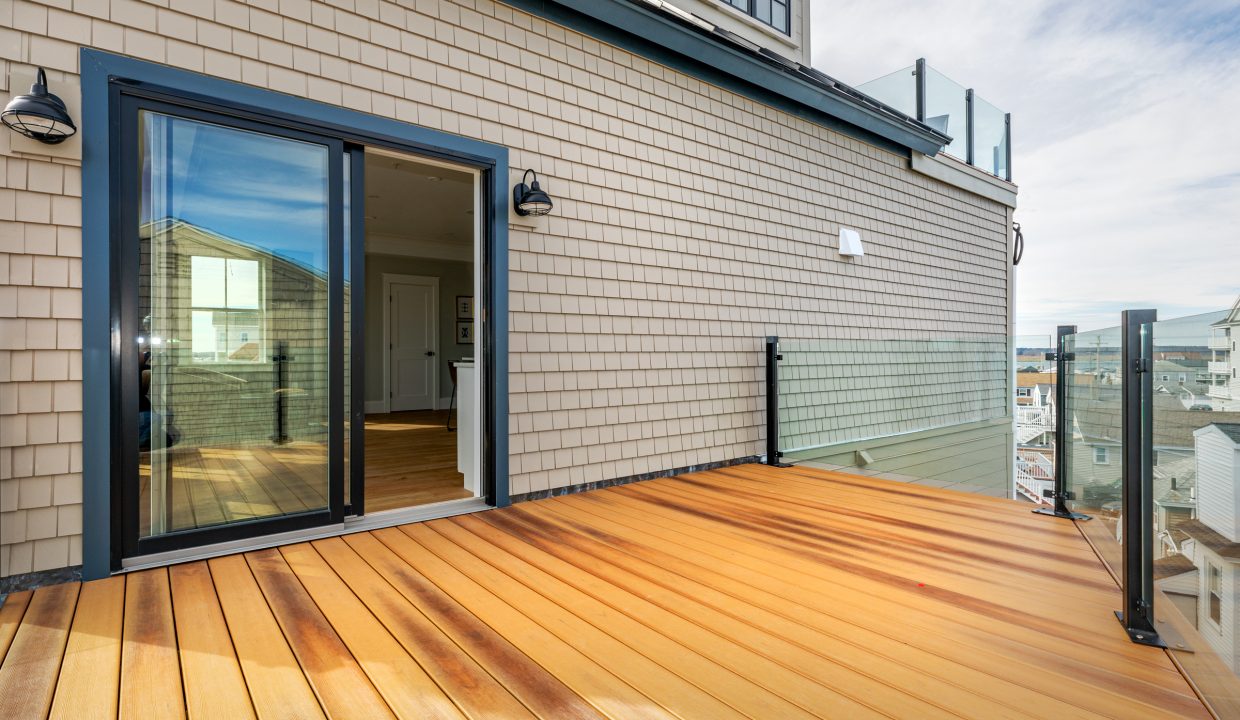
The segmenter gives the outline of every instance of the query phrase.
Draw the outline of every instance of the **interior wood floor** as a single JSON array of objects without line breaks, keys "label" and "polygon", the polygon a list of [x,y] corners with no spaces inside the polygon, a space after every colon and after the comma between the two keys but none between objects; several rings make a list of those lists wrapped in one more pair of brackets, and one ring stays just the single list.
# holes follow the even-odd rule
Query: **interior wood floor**
[{"label": "interior wood floor", "polygon": [[439,411],[418,411],[371,415],[366,416],[365,440],[366,494],[365,500],[366,512],[370,513],[473,496],[464,487],[464,477],[457,469],[457,433],[446,430],[447,410]]},{"label": "interior wood floor", "polygon": [[666,718],[1055,718],[1207,718],[1207,712],[1162,650],[1131,644],[1112,614],[1120,599],[1116,584],[1072,523],[1030,514],[1028,504],[813,469],[745,465],[564,496],[494,510],[13,594],[0,611],[0,715],[7,717],[145,717]]},{"label": "interior wood floor", "polygon": [[[243,448],[170,448],[165,455],[171,468],[166,504],[170,529],[180,530],[322,509],[328,505],[327,453],[323,445],[296,441],[287,445]],[[446,430],[447,411],[417,411],[366,416],[366,513],[370,513],[469,497],[462,474],[457,471],[456,450],[457,433]],[[144,454],[140,466],[140,523],[144,535],[150,526],[150,454]]]}]

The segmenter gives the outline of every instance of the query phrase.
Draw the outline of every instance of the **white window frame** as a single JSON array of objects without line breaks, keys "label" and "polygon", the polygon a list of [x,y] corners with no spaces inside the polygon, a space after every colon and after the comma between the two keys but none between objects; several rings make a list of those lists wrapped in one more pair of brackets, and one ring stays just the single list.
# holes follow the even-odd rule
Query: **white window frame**
[{"label": "white window frame", "polygon": [[[1221,632],[1222,630],[1222,600],[1223,594],[1222,590],[1223,574],[1221,567],[1207,560],[1206,564],[1205,591],[1204,595],[1206,607],[1206,618]],[[1213,616],[1212,611],[1211,596],[1218,597],[1219,618],[1216,620]],[[1218,580],[1218,589],[1217,594],[1213,587],[1213,581],[1216,576]]]},{"label": "white window frame", "polygon": [[[1093,449],[1094,453],[1093,458],[1094,464],[1101,465],[1109,465],[1109,448],[1105,446],[1095,446]],[[1099,459],[1100,455],[1101,451],[1101,460]]]},{"label": "white window frame", "polygon": [[[191,352],[189,356],[190,364],[200,366],[226,366],[265,365],[270,364],[271,349],[267,341],[268,335],[268,321],[265,295],[269,280],[268,275],[269,265],[261,258],[238,257],[226,255],[192,254],[188,256],[191,267],[189,279],[189,294],[191,301],[187,308],[189,315],[189,327]],[[261,340],[257,358],[253,360],[201,360],[196,357],[193,350],[193,315],[195,311],[228,312],[252,312],[258,316]],[[193,282],[192,266],[194,257],[217,258],[225,261],[240,260],[256,263],[258,270],[258,308],[240,308],[201,306],[192,304]]]}]

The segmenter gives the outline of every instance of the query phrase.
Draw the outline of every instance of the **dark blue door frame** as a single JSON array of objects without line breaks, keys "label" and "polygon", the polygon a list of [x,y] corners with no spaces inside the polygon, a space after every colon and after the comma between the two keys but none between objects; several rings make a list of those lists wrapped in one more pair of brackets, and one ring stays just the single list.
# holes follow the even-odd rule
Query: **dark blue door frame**
[{"label": "dark blue door frame", "polygon": [[483,254],[485,284],[482,304],[487,374],[483,433],[484,484],[488,502],[498,507],[509,504],[508,461],[508,239],[508,150],[504,147],[217,78],[84,48],[79,59],[82,71],[83,204],[83,576],[87,579],[104,578],[121,567],[120,521],[123,509],[118,488],[137,468],[124,467],[118,449],[125,432],[119,416],[120,358],[127,343],[121,332],[118,307],[128,289],[119,287],[117,270],[118,184],[120,165],[117,140],[120,133],[119,97],[126,93],[174,96],[178,101],[287,126],[305,128],[355,144],[381,146],[470,166],[482,170],[485,212]]}]

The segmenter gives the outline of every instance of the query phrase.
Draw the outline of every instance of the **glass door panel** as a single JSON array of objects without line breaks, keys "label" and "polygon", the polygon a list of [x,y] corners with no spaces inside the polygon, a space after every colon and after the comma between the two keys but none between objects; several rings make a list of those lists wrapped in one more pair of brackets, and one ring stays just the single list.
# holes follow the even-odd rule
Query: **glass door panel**
[{"label": "glass door panel", "polygon": [[327,145],[143,109],[138,112],[138,277],[136,365],[139,369],[137,527],[138,539],[325,510],[331,505],[329,458],[332,407],[330,402],[329,287],[334,149]]}]

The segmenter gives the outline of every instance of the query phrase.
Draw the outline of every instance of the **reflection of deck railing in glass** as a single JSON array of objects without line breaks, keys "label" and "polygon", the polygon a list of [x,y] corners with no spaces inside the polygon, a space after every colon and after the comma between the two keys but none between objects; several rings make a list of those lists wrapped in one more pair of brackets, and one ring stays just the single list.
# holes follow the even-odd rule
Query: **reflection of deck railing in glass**
[{"label": "reflection of deck railing in glass", "polygon": [[1015,473],[1015,488],[1017,493],[1026,500],[1041,505],[1050,505],[1049,492],[1053,489],[1054,473],[1054,464],[1048,454],[1017,450]]},{"label": "reflection of deck railing in glass", "polygon": [[916,64],[860,85],[856,89],[950,136],[952,140],[943,152],[998,177],[1012,181],[1010,115],[926,64],[925,59],[919,59]]}]

